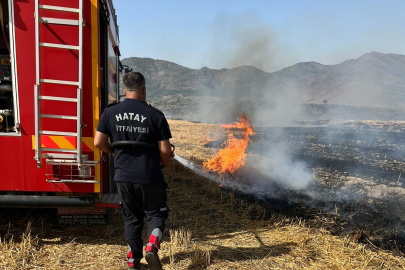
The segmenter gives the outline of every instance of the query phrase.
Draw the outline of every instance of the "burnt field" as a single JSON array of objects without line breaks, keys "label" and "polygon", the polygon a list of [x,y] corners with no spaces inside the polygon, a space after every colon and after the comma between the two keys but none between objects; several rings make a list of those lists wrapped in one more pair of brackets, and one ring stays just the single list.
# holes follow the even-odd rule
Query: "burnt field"
[{"label": "burnt field", "polygon": [[[250,154],[244,167],[235,175],[222,177],[225,186],[237,189],[241,193],[252,196],[270,207],[278,208],[282,213],[303,205],[335,216],[340,221],[330,228],[334,233],[341,235],[355,234],[359,241],[370,242],[380,248],[405,252],[405,191],[404,187],[405,177],[402,173],[405,167],[405,137],[400,128],[392,129],[392,125],[375,126],[371,125],[342,125],[338,126],[268,128],[255,128],[255,134],[249,147]],[[204,144],[208,148],[219,148],[224,138]]]},{"label": "burnt field", "polygon": [[[372,136],[367,132],[352,129],[310,128],[280,128],[256,129],[249,148],[250,154],[244,167],[235,175],[220,175],[203,171],[199,165],[217,152],[228,133],[218,125],[169,120],[178,161],[174,160],[164,173],[168,186],[169,217],[160,254],[164,269],[309,269],[404,269],[405,261],[401,239],[402,226],[400,212],[395,213],[392,209],[400,211],[403,204],[401,195],[403,178],[396,174],[402,169],[403,160],[398,158],[394,163],[394,155],[401,157],[402,142],[400,134],[391,134]],[[109,224],[105,226],[73,225],[58,225],[55,209],[0,209],[0,269],[127,269],[125,262],[128,249],[124,241],[122,218],[119,210],[111,211]],[[388,156],[380,162],[392,169],[379,168],[376,155],[380,155],[373,142],[383,143]],[[361,159],[344,148],[348,147],[359,148]],[[377,178],[373,171],[386,171]],[[391,144],[398,144],[391,152],[387,150]],[[142,260],[142,269],[148,269],[146,262]],[[208,135],[214,142],[207,142]],[[377,141],[386,138],[389,142]],[[363,132],[367,139],[361,139]]]}]

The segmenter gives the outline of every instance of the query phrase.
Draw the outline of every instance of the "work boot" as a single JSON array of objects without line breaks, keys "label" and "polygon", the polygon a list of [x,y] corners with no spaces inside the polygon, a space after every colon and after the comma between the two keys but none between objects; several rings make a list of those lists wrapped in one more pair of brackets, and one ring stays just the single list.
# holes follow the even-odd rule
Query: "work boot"
[{"label": "work boot", "polygon": [[145,258],[149,266],[150,270],[162,270],[162,267],[158,254],[152,251],[150,251],[146,253]]},{"label": "work boot", "polygon": [[133,252],[129,251],[127,257],[128,260],[127,261],[128,269],[131,270],[139,270],[141,269],[141,265],[140,262],[135,262],[134,258],[132,257],[132,253]]},{"label": "work boot", "polygon": [[162,266],[159,257],[157,253],[160,248],[160,242],[162,238],[162,233],[160,229],[159,228],[155,228],[152,232],[149,238],[149,240],[146,246],[145,252],[146,252],[145,258],[148,263],[150,270],[162,270]]},{"label": "work boot", "polygon": [[133,265],[131,266],[130,267],[128,263],[128,269],[131,270],[141,270],[142,268],[141,269],[141,264],[139,263],[135,264],[131,264]]}]

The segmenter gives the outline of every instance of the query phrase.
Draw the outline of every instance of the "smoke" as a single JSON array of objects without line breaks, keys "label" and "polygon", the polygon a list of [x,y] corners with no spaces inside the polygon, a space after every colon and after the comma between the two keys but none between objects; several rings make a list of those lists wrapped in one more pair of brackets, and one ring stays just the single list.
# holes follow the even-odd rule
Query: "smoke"
[{"label": "smoke", "polygon": [[[205,77],[196,82],[197,85],[206,86],[208,81],[212,83],[211,87],[205,87],[205,92],[199,100],[196,121],[220,123],[232,123],[244,112],[255,127],[284,127],[294,125],[296,120],[300,119],[303,113],[303,104],[307,101],[307,97],[303,95],[295,82],[282,81],[282,86],[275,85],[270,83],[271,75],[270,73],[295,63],[297,59],[294,48],[287,44],[283,44],[282,40],[270,25],[266,25],[255,13],[246,13],[239,15],[219,14],[212,24],[212,48],[208,55],[217,68],[231,68],[227,70],[223,69],[219,71],[228,81],[215,78],[208,80],[204,68],[200,71]],[[255,146],[262,149],[266,148],[261,154],[261,158],[253,164],[247,165],[249,169],[247,173],[248,177],[252,170],[261,175],[261,185],[273,181],[289,189],[305,189],[312,181],[311,173],[304,161],[293,160],[289,146],[281,144],[267,150],[267,145]],[[215,98],[205,99],[210,95],[215,95]],[[285,134],[283,132],[278,135],[282,138]]]},{"label": "smoke", "polygon": [[[286,144],[281,143],[262,152],[260,159],[250,163],[249,170],[260,171],[265,178],[261,177],[266,181],[273,181],[286,189],[299,190],[303,190],[309,187],[312,182],[313,184],[312,173],[304,161],[294,160],[290,150]],[[255,183],[260,186],[264,183],[258,178]]]},{"label": "smoke", "polygon": [[273,29],[270,25],[265,24],[259,16],[253,12],[248,12],[238,15],[234,15],[223,13],[219,14],[214,20],[211,27],[212,43],[212,50],[206,53],[216,68],[233,68],[246,65],[255,67],[267,72],[272,72],[293,64],[297,62],[297,58],[293,50],[289,44],[283,43],[280,37]]},{"label": "smoke", "polygon": [[[253,116],[253,122],[255,126],[278,127],[294,126],[296,121],[302,119],[303,110],[303,106],[306,100],[305,95],[300,93],[299,89],[294,84],[290,83],[288,86],[281,88],[276,91],[268,91],[264,90],[262,95],[255,100],[255,108]],[[275,87],[273,86],[269,86],[270,89]]]},{"label": "smoke", "polygon": [[[331,84],[331,89],[336,91],[322,104],[323,97],[318,97],[318,105],[309,105],[308,101],[322,94],[323,89],[316,88],[317,80],[312,80],[312,86],[305,85],[309,75],[315,77],[320,74],[311,65],[294,67],[293,73],[298,75],[293,78],[287,73],[274,79],[272,74],[258,71],[255,67],[268,72],[280,69],[293,59],[294,51],[292,47],[282,47],[276,33],[253,14],[246,14],[239,16],[222,15],[213,22],[213,47],[211,56],[218,67],[235,68],[230,70],[222,69],[217,77],[205,77],[205,81],[197,81],[197,85],[206,85],[207,78],[213,87],[206,87],[198,105],[197,121],[216,123],[233,123],[243,112],[251,122],[256,133],[249,148],[250,154],[245,165],[238,174],[239,179],[228,179],[229,184],[245,192],[266,198],[282,198],[290,202],[300,201],[314,207],[320,207],[345,217],[354,225],[365,226],[380,219],[385,219],[392,223],[393,228],[400,225],[404,217],[403,202],[404,189],[400,172],[405,168],[404,140],[399,132],[405,132],[405,123],[396,128],[397,132],[375,131],[381,124],[367,120],[393,120],[393,114],[398,120],[403,116],[385,108],[361,108],[353,105],[359,104],[365,106],[379,100],[382,88],[370,90],[373,85],[367,80],[374,77],[374,69],[370,74],[355,81],[347,80],[351,76],[335,78],[349,82],[347,90],[335,89],[336,84]],[[320,120],[331,123],[338,118],[341,123],[352,121],[350,125],[320,126],[313,122]],[[312,127],[300,127],[299,122],[304,120],[310,122]],[[349,106],[341,106],[349,98]],[[313,86],[313,91],[306,91]]]},{"label": "smoke", "polygon": [[282,35],[273,30],[272,26],[265,23],[255,12],[248,12],[238,15],[233,15],[226,13],[218,14],[211,25],[211,33],[212,45],[210,50],[205,53],[206,58],[211,60],[215,68],[222,68],[217,71],[215,77],[206,69],[199,70],[194,84],[200,88],[195,119],[197,121],[213,123],[222,123],[233,122],[243,111],[255,125],[272,126],[282,126],[291,125],[302,113],[302,104],[308,99],[302,95],[294,82],[283,81],[282,88],[270,82],[271,77],[270,73],[296,63],[298,58],[293,47],[289,44],[285,44],[282,40]]},{"label": "smoke", "polygon": [[[376,134],[365,131],[357,131],[346,126],[304,128],[299,126],[299,121],[316,120],[362,120],[384,115],[385,110],[374,108],[367,109],[351,106],[337,106],[336,103],[343,103],[343,96],[351,99],[351,105],[360,104],[364,106],[375,101],[377,95],[372,95],[367,91],[372,86],[365,80],[360,90],[357,81],[350,84],[351,88],[359,91],[336,92],[327,103],[314,106],[307,104],[317,93],[309,91],[301,83],[306,79],[279,76],[275,80],[272,74],[266,72],[277,70],[289,64],[294,55],[294,49],[287,46],[283,47],[276,33],[253,14],[244,14],[240,16],[220,15],[213,24],[213,47],[211,56],[217,67],[226,67],[235,69],[221,69],[216,77],[205,74],[204,80],[196,81],[197,85],[205,86],[198,105],[197,120],[202,122],[231,123],[237,120],[241,113],[245,113],[247,117],[252,123],[257,134],[249,147],[250,154],[244,168],[238,173],[242,180],[237,183],[236,178],[228,181],[237,188],[240,183],[243,191],[269,198],[282,198],[292,202],[301,201],[316,208],[319,202],[324,202],[329,211],[338,211],[334,203],[351,206],[366,203],[376,210],[395,209],[392,213],[398,217],[404,213],[400,207],[392,206],[395,201],[403,203],[399,200],[404,190],[402,186],[389,184],[392,173],[387,172],[388,166],[379,164],[392,163],[392,169],[397,163],[391,159],[395,153],[399,158],[404,149],[394,150],[402,143],[398,137],[389,144],[385,141],[391,141],[392,135]],[[294,71],[297,76],[311,76],[311,66],[299,66]],[[355,214],[361,222],[366,222],[361,208],[352,207],[355,210],[345,209],[347,214]],[[207,81],[211,82],[211,87],[207,87]],[[310,110],[312,114],[308,116],[306,110]],[[392,114],[386,114],[389,119]],[[262,72],[254,68],[266,71]],[[319,174],[324,170],[325,174]]]}]

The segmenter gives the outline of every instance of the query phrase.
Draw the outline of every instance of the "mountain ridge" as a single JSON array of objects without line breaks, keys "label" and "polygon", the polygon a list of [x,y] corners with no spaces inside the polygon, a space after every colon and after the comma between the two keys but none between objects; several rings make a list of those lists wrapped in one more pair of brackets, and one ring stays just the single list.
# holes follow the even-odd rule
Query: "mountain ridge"
[{"label": "mountain ridge", "polygon": [[252,107],[260,104],[268,106],[278,106],[275,104],[288,104],[284,106],[297,106],[297,104],[324,104],[342,106],[396,109],[404,109],[405,99],[405,55],[391,53],[386,54],[373,51],[362,55],[355,59],[349,59],[334,65],[324,65],[315,61],[301,62],[274,72],[269,73],[252,66],[245,65],[232,68],[212,69],[205,67],[194,69],[182,66],[173,62],[148,58],[133,57],[122,59],[122,63],[131,67],[136,71],[143,73],[147,80],[148,98],[151,102],[159,104],[162,108],[180,112],[182,108],[177,105],[190,103],[201,107],[200,103],[208,104],[212,101],[227,103],[232,99],[233,105],[250,103]]}]

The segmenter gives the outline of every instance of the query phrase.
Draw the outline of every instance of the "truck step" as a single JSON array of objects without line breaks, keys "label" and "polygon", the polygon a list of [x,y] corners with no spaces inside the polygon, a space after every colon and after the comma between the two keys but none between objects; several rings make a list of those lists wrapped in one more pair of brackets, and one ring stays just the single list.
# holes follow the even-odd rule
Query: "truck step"
[{"label": "truck step", "polygon": [[65,25],[69,25],[78,26],[79,24],[79,20],[63,19],[51,18],[41,17],[41,22],[47,24],[54,24]]},{"label": "truck step", "polygon": [[72,180],[68,179],[64,180],[58,180],[48,179],[45,181],[52,183],[74,183],[89,184],[98,183],[98,181],[92,180]]},{"label": "truck step", "polygon": [[[47,164],[52,165],[68,165],[77,166],[78,164],[75,160],[61,159],[47,159],[46,162]],[[96,166],[98,163],[98,161],[82,161],[81,164],[87,166]]]},{"label": "truck step", "polygon": [[[49,160],[56,160],[60,159],[65,160],[77,160],[77,154],[70,154],[52,153],[43,153],[42,156],[42,158],[45,158]],[[87,161],[89,158],[89,156],[87,155],[82,155],[81,158],[82,161]]]},{"label": "truck step", "polygon": [[52,43],[40,43],[40,46],[47,47],[58,48],[62,49],[66,49],[79,50],[79,46],[71,45],[60,44]]},{"label": "truck step", "polygon": [[46,100],[62,101],[71,102],[77,102],[77,98],[67,98],[63,97],[49,96],[39,96],[39,99]]},{"label": "truck step", "polygon": [[40,114],[40,117],[45,118],[52,118],[68,120],[77,120],[77,116],[72,116],[60,115],[44,114]]},{"label": "truck step", "polygon": [[68,149],[52,148],[41,148],[41,151],[54,152],[69,153],[77,153],[77,150],[75,149]]},{"label": "truck step", "polygon": [[79,82],[71,81],[58,80],[48,79],[40,79],[40,82],[45,83],[61,84],[68,85],[75,85],[79,86]]},{"label": "truck step", "polygon": [[68,132],[52,131],[39,131],[39,134],[46,135],[64,136],[70,136],[74,137],[77,136],[77,133],[73,132]]},{"label": "truck step", "polygon": [[80,10],[75,8],[70,8],[58,6],[46,5],[39,5],[39,8],[42,9],[53,10],[58,11],[71,12],[75,13],[79,13]]}]

